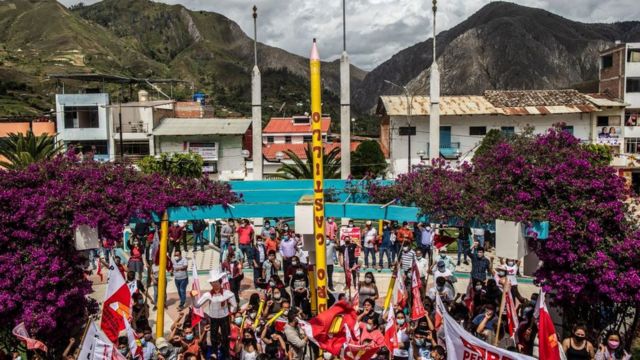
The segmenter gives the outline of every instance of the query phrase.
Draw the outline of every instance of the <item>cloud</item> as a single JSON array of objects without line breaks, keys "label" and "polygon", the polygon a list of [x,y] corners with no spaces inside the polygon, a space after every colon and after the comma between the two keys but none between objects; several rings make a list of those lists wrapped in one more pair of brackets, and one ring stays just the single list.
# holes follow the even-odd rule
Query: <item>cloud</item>
[{"label": "cloud", "polygon": [[[325,60],[333,60],[339,57],[342,50],[342,0],[298,0],[292,1],[268,0],[162,0],[169,4],[181,4],[190,9],[218,12],[237,22],[247,34],[253,34],[252,5],[258,5],[258,37],[261,42],[307,57],[312,38],[317,38],[321,56]],[[406,47],[430,38],[432,34],[432,17],[430,1],[418,0],[346,0],[347,26],[347,47],[352,63],[366,70],[370,70]],[[573,20],[584,22],[610,22],[640,19],[640,9],[635,0],[581,0],[577,1],[555,0],[515,0],[518,4],[545,9]],[[489,0],[441,0],[438,5],[437,26],[439,31],[453,27],[487,4]],[[63,5],[72,5],[79,0],[62,0]],[[96,1],[88,0],[86,4]]]}]

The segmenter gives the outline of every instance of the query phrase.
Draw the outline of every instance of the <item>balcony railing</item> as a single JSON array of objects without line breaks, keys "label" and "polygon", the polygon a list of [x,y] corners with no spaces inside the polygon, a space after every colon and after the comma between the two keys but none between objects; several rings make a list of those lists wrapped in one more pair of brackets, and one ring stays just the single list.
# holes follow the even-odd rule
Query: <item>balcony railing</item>
[{"label": "balcony railing", "polygon": [[[453,142],[446,144],[440,144],[440,156],[446,159],[457,159],[461,156],[460,147],[460,142]],[[429,143],[427,143],[426,155],[429,156],[429,147],[430,149]]]},{"label": "balcony railing", "polygon": [[[141,121],[139,122],[124,122],[123,120],[122,127],[122,133],[137,133],[148,134],[149,130],[148,124]],[[114,134],[120,134],[120,128],[117,120],[114,124]]]}]

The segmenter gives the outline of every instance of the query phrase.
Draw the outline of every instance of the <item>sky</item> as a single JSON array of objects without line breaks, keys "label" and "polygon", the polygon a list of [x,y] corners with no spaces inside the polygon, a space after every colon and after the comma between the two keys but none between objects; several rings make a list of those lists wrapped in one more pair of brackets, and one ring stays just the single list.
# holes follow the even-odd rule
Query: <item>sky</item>
[{"label": "sky", "polygon": [[[258,41],[308,58],[312,38],[317,38],[321,59],[330,61],[339,57],[342,51],[342,1],[338,0],[161,0],[169,4],[181,4],[192,10],[205,10],[220,13],[237,22],[247,34],[253,35],[252,5],[258,5]],[[365,70],[371,70],[401,50],[432,37],[432,21],[431,0],[346,0],[347,49],[352,63]],[[640,7],[635,0],[516,0],[512,2],[527,6],[542,8],[575,21],[588,22],[614,22],[640,19]],[[452,27],[463,21],[491,1],[485,0],[439,0],[436,26],[438,32]],[[75,4],[79,0],[60,0],[65,5]],[[82,1],[88,4],[98,2],[94,0]]]}]

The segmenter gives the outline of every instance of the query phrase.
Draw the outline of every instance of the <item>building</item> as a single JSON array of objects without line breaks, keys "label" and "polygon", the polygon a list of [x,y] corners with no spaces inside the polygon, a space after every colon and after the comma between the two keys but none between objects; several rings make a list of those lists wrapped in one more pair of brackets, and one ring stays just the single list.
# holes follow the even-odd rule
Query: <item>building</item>
[{"label": "building", "polygon": [[213,179],[226,180],[241,180],[247,178],[248,172],[247,159],[250,155],[251,144],[251,118],[168,118],[160,119],[158,126],[153,129],[154,145],[154,153],[181,153],[194,152],[199,154],[203,157],[204,163],[203,171]]},{"label": "building", "polygon": [[[33,132],[35,136],[39,136],[45,134],[52,136],[56,136],[56,122],[48,118],[38,118],[36,119],[33,118],[29,119],[0,119],[0,139],[8,137],[11,133],[18,134],[25,134],[29,131]],[[7,159],[1,156],[0,156],[0,162]]]},{"label": "building", "polygon": [[[263,130],[262,135],[263,144],[303,144],[312,140],[311,121],[309,116],[305,115],[303,116],[295,116],[288,118],[272,118]],[[322,134],[324,143],[331,138],[331,118],[326,115],[322,117]]]},{"label": "building", "polygon": [[640,113],[640,43],[632,43],[618,44],[611,48],[600,53],[599,80],[599,93],[603,93],[615,98],[623,100],[628,106],[625,113],[625,126],[640,126],[640,122],[638,116]]},{"label": "building", "polygon": [[[492,129],[498,129],[505,133],[519,133],[530,127],[534,133],[541,133],[559,123],[565,123],[565,129],[584,142],[601,143],[612,147],[614,152],[620,153],[623,148],[623,137],[620,122],[624,112],[625,104],[612,98],[602,95],[583,95],[574,90],[542,90],[538,91],[487,91],[481,96],[442,96],[440,102],[440,156],[452,162],[470,161],[475,150],[487,132]],[[426,164],[429,156],[429,112],[430,102],[428,97],[416,96],[412,98],[410,117],[406,96],[380,96],[376,113],[381,117],[381,143],[390,150],[390,170],[392,177],[408,171],[409,157],[412,167]],[[607,131],[603,135],[598,135],[606,125]]]},{"label": "building", "polygon": [[109,97],[109,93],[79,93],[77,94],[56,94],[55,98],[56,102],[56,127],[58,131],[58,139],[62,141],[65,147],[73,145],[83,151],[94,151],[94,159],[101,161],[108,161],[110,150],[110,131],[108,115]]}]

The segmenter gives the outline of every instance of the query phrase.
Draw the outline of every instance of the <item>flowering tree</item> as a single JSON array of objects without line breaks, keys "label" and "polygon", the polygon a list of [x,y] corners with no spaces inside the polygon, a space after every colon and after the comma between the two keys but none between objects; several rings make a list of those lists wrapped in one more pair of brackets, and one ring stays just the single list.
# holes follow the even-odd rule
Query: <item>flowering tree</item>
[{"label": "flowering tree", "polygon": [[465,164],[458,170],[443,168],[440,162],[420,172],[400,176],[395,185],[388,188],[372,188],[370,192],[374,201],[383,203],[395,197],[405,204],[415,204],[425,213],[448,217],[457,216],[468,220],[472,218],[483,220],[504,219],[518,221],[549,220],[551,226],[549,240],[535,242],[534,250],[543,263],[535,274],[537,284],[552,294],[554,303],[572,311],[565,313],[570,321],[578,319],[589,322],[592,328],[601,330],[609,326],[620,326],[625,316],[632,313],[634,322],[627,334],[630,338],[638,327],[640,310],[640,234],[628,215],[626,201],[629,195],[623,180],[611,167],[604,165],[600,154],[580,145],[579,140],[559,127],[537,136],[528,134],[498,141],[482,154],[475,157],[473,167]]},{"label": "flowering tree", "polygon": [[[206,204],[228,204],[239,200],[227,185],[202,179],[168,178],[157,175],[146,175],[127,167],[110,163],[79,162],[71,154],[34,164],[22,170],[0,172],[0,274],[0,335],[10,334],[12,326],[24,321],[30,332],[43,341],[55,352],[61,352],[69,336],[81,329],[88,316],[97,311],[97,305],[85,296],[92,292],[91,282],[84,278],[83,268],[84,258],[74,247],[74,228],[79,225],[97,227],[101,238],[113,242],[121,238],[123,226],[132,216],[149,217],[152,212],[162,213],[167,207]],[[7,346],[6,337],[0,345]]]}]

